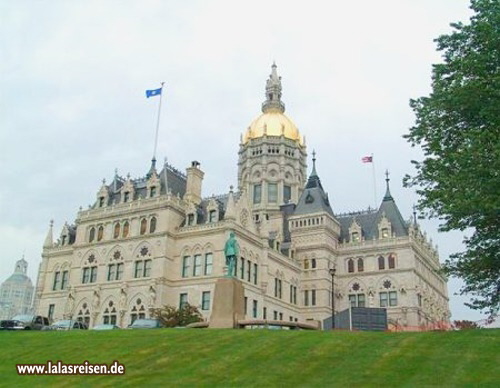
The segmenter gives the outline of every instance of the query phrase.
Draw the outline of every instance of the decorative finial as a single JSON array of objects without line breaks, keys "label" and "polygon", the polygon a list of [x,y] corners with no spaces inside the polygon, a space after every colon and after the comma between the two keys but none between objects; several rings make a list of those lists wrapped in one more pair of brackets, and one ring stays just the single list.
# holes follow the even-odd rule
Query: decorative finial
[{"label": "decorative finial", "polygon": [[131,175],[130,174],[128,171],[127,176],[127,180],[130,180]]},{"label": "decorative finial", "polygon": [[417,213],[416,209],[417,211],[416,205],[413,205],[413,221],[415,226],[417,223]]},{"label": "decorative finial", "polygon": [[116,177],[117,175],[118,177],[118,168],[115,168],[114,172]]},{"label": "decorative finial", "polygon": [[390,192],[389,185],[390,180],[389,177],[389,172],[387,168],[385,173],[386,177],[386,191],[385,195],[383,199],[384,201],[389,200],[393,200],[392,196]]},{"label": "decorative finial", "polygon": [[314,149],[312,153],[313,157],[312,159],[313,163],[313,166],[311,174],[311,176],[317,176],[316,167],[316,152]]},{"label": "decorative finial", "polygon": [[104,177],[102,180],[102,184],[105,185],[106,184],[106,180]]},{"label": "decorative finial", "polygon": [[54,223],[54,221],[52,218],[49,223],[49,227],[52,228]]},{"label": "decorative finial", "polygon": [[232,193],[234,188],[233,185],[230,185],[230,192]]}]

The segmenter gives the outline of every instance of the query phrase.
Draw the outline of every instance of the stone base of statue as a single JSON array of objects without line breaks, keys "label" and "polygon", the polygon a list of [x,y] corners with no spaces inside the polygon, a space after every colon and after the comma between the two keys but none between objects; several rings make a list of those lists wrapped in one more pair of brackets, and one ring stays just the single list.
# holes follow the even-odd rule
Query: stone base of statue
[{"label": "stone base of statue", "polygon": [[238,320],[244,319],[245,312],[244,299],[244,289],[241,281],[233,277],[225,277],[217,280],[215,287],[214,297],[212,309],[212,313],[210,317],[209,328],[236,328]]}]

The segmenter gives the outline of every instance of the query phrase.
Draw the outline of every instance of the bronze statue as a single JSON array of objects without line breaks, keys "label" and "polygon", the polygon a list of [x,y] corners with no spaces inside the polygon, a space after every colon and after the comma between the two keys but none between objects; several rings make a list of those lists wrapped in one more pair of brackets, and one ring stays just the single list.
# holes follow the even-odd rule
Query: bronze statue
[{"label": "bronze statue", "polygon": [[226,265],[228,269],[226,277],[231,277],[236,276],[236,261],[239,254],[239,249],[238,244],[236,240],[234,232],[230,232],[230,238],[226,241],[224,250],[225,254],[226,261]]}]

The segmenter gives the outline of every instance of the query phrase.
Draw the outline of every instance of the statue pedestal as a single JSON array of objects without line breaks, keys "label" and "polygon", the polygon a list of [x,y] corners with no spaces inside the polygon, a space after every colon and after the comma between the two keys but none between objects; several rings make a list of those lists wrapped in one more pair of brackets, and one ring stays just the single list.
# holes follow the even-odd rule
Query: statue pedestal
[{"label": "statue pedestal", "polygon": [[214,299],[209,324],[209,328],[235,328],[238,320],[243,319],[245,315],[244,296],[244,289],[242,283],[238,279],[231,277],[218,279],[215,286]]}]

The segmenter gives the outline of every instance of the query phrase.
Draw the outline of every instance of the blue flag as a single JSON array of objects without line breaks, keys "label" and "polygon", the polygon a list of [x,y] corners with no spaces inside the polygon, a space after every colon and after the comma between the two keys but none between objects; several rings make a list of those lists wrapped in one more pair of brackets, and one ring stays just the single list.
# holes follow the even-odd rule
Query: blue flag
[{"label": "blue flag", "polygon": [[148,98],[153,97],[159,95],[161,95],[162,91],[162,88],[158,88],[160,89],[148,90],[146,90],[146,97]]}]

